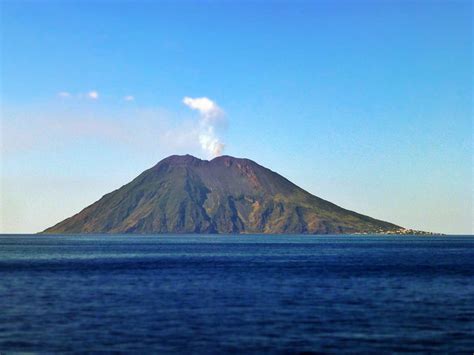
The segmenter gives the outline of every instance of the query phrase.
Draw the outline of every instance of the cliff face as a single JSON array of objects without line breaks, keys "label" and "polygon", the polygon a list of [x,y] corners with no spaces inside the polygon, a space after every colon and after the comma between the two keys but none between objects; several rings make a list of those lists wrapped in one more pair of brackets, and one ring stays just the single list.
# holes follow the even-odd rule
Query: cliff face
[{"label": "cliff face", "polygon": [[170,156],[144,172],[128,184],[106,195],[77,214],[44,231],[44,233],[284,233],[330,234],[384,232],[400,230],[398,226],[346,210],[310,194],[276,173],[250,160],[223,156],[207,161],[187,156]]}]

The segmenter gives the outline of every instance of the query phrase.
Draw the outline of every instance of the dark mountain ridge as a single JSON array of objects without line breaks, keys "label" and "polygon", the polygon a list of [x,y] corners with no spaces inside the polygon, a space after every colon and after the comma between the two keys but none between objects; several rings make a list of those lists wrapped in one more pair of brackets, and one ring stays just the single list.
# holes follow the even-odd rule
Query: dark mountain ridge
[{"label": "dark mountain ridge", "polygon": [[307,192],[280,175],[248,159],[235,158],[230,156],[220,156],[209,161],[196,158],[190,155],[179,156],[173,155],[161,161],[151,168],[145,171],[129,183],[103,197],[77,214],[47,229],[42,233],[246,233],[330,234],[353,233],[388,233],[404,230],[398,226],[347,210]]}]

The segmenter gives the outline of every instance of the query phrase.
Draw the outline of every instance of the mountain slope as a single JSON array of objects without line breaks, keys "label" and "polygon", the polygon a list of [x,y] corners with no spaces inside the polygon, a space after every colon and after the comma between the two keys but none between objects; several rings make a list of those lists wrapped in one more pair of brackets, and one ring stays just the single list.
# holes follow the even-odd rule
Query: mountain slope
[{"label": "mountain slope", "polygon": [[400,230],[399,226],[346,210],[310,194],[276,173],[250,160],[221,156],[210,161],[201,160],[187,154],[186,156],[170,156],[144,172],[128,184],[106,195],[77,214],[44,231],[44,233],[294,233],[325,234],[386,232]]}]

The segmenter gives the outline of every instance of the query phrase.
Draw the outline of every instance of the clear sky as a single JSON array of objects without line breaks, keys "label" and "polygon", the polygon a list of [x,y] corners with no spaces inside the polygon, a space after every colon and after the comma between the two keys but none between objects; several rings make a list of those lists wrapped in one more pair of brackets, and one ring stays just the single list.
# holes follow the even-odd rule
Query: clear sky
[{"label": "clear sky", "polygon": [[54,224],[124,184],[166,156],[189,153],[206,159],[217,153],[250,158],[279,173],[313,194],[350,209],[409,228],[449,233],[473,233],[473,47],[473,10],[471,1],[168,1],[2,1],[1,6],[1,167],[0,232],[36,232]]}]

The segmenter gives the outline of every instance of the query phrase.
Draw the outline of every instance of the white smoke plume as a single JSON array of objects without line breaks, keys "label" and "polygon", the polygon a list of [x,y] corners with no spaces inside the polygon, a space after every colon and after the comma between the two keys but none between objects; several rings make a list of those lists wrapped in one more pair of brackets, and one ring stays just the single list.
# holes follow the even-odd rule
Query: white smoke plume
[{"label": "white smoke plume", "polygon": [[225,115],[224,111],[213,101],[206,97],[196,98],[184,97],[183,103],[190,108],[199,112],[200,121],[199,124],[199,133],[198,135],[199,143],[203,151],[207,153],[211,157],[215,157],[221,155],[225,145],[221,141],[216,132],[219,125],[223,122]]}]

